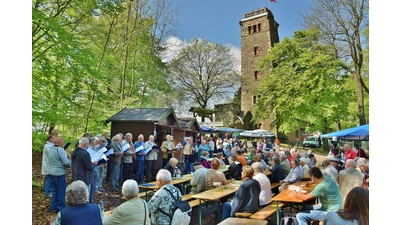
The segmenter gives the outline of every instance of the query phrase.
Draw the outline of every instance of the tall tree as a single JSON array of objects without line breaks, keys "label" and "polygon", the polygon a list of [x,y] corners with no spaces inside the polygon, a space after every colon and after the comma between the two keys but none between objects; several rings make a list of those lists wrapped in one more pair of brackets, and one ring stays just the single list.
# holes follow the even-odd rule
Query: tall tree
[{"label": "tall tree", "polygon": [[314,4],[310,5],[307,11],[302,14],[304,28],[316,28],[320,30],[322,43],[331,45],[335,50],[335,56],[342,61],[341,65],[354,79],[356,83],[358,104],[358,117],[360,125],[366,124],[366,117],[364,97],[364,92],[368,94],[370,90],[363,79],[368,79],[368,75],[363,74],[364,58],[364,49],[366,48],[368,39],[363,38],[362,34],[369,24],[369,0],[338,0],[334,1],[328,0],[314,0]]},{"label": "tall tree", "polygon": [[271,75],[264,78],[260,87],[256,92],[262,97],[257,101],[254,113],[254,120],[261,121],[267,118],[275,118],[272,124],[277,127],[279,132],[288,134],[297,128],[306,124],[313,131],[321,130],[325,131],[341,118],[348,116],[348,110],[347,108],[349,91],[342,89],[343,76],[339,76],[340,72],[339,61],[335,59],[334,52],[331,47],[318,44],[319,38],[317,30],[305,30],[303,31],[295,31],[294,35],[292,39],[285,37],[283,41],[275,45],[271,52],[260,61],[260,67],[265,73]]},{"label": "tall tree", "polygon": [[209,112],[211,101],[218,101],[222,99],[232,99],[233,95],[239,86],[240,77],[239,73],[235,68],[237,62],[233,55],[228,47],[215,43],[197,38],[190,41],[187,46],[183,47],[181,51],[170,63],[172,75],[171,80],[175,82],[174,88],[175,92],[179,94],[181,103],[199,107],[200,111],[199,113],[204,123],[205,119],[205,114]]}]

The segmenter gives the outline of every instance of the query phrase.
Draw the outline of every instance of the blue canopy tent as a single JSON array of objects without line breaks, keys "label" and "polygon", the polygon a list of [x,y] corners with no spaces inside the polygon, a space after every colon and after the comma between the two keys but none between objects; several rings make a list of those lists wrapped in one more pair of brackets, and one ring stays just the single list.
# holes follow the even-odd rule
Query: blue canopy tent
[{"label": "blue canopy tent", "polygon": [[365,125],[355,127],[330,133],[321,135],[321,138],[326,138],[337,137],[338,140],[359,140],[368,141],[369,139],[369,124],[365,124]]},{"label": "blue canopy tent", "polygon": [[206,133],[211,133],[215,132],[213,128],[206,126],[202,125],[204,126],[200,126],[200,131]]},{"label": "blue canopy tent", "polygon": [[216,128],[215,131],[216,132],[230,133],[234,133],[243,131],[243,129],[239,129],[226,127],[218,127],[220,128]]}]

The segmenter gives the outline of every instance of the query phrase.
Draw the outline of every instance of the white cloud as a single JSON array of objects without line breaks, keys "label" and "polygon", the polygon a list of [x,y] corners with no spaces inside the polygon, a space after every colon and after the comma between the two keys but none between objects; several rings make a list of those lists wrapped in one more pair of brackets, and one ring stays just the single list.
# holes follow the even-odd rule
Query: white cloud
[{"label": "white cloud", "polygon": [[[184,47],[188,44],[188,41],[180,39],[174,36],[170,36],[162,46],[167,48],[167,49],[162,56],[162,61],[164,62],[168,62],[172,60],[181,50]],[[241,70],[241,47],[237,47],[232,45],[233,44],[225,44],[225,46],[229,47],[231,53],[235,58],[237,60],[237,64],[235,65],[235,69],[239,71]]]}]

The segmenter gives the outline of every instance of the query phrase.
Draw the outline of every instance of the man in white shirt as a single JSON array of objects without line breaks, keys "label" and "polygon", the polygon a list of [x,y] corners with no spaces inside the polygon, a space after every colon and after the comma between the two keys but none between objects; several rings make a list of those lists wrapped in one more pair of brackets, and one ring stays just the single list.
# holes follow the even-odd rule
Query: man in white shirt
[{"label": "man in white shirt", "polygon": [[272,198],[271,185],[269,178],[263,173],[263,167],[261,162],[255,162],[251,164],[251,166],[254,170],[254,174],[253,179],[258,181],[260,183],[261,191],[259,197],[259,202],[260,206],[266,205],[270,203]]}]

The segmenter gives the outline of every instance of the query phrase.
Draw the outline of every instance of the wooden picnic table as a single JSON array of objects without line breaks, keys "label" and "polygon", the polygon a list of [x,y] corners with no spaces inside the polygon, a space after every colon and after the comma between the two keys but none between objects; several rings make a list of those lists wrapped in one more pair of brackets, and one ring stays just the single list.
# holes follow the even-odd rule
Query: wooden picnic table
[{"label": "wooden picnic table", "polygon": [[249,225],[267,225],[268,223],[267,221],[263,220],[259,220],[243,218],[231,217],[228,218],[217,224],[220,225],[240,225],[244,224]]},{"label": "wooden picnic table", "polygon": [[[291,194],[289,193],[291,192],[288,188],[272,198],[272,201],[275,201],[277,209],[277,224],[279,224],[279,211],[278,202],[281,202],[285,204],[290,206],[290,210],[291,209],[293,205],[304,204],[305,201],[299,198],[295,197]],[[307,191],[307,193],[306,194],[311,192],[314,188],[316,185],[317,184],[312,184],[308,187],[302,187],[302,189]],[[300,181],[302,182],[297,182],[294,184],[292,185],[298,186],[302,185],[306,185],[307,182],[305,181]]]},{"label": "wooden picnic table", "polygon": [[192,198],[199,199],[200,202],[199,207],[199,224],[201,225],[202,223],[202,201],[206,202],[207,201],[217,202],[218,206],[218,223],[220,220],[220,199],[236,192],[242,182],[243,181],[237,181],[233,182],[231,180],[228,184],[218,187],[193,195],[192,194]]},{"label": "wooden picnic table", "polygon": [[[141,184],[137,187],[145,189],[146,193],[146,201],[148,201],[148,192],[150,191],[154,192],[158,190],[159,188],[156,183],[157,182],[148,182],[150,183]],[[174,185],[183,183],[190,182],[192,175],[191,174],[188,174],[184,175],[180,178],[173,178],[171,184]]]}]

